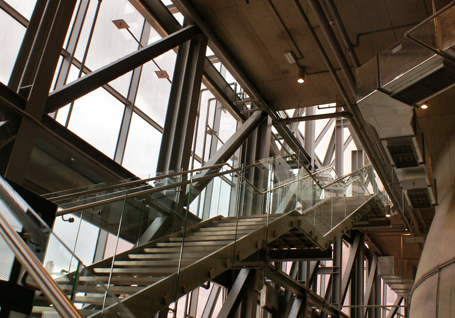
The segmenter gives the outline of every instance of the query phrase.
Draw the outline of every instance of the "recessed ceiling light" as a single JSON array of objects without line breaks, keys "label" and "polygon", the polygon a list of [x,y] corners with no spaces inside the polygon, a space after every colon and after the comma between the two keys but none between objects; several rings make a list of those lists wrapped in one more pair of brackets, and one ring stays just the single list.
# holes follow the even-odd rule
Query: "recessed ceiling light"
[{"label": "recessed ceiling light", "polygon": [[419,107],[422,109],[427,109],[428,107],[428,105],[427,104],[423,104]]},{"label": "recessed ceiling light", "polygon": [[296,63],[296,60],[294,55],[292,51],[286,51],[288,52],[284,52],[284,55],[286,60],[289,64],[293,64]]}]

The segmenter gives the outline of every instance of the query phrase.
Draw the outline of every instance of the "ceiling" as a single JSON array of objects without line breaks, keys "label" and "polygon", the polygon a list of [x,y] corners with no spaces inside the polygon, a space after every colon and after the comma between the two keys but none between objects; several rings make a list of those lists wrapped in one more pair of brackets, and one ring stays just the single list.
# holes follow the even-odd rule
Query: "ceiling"
[{"label": "ceiling", "polygon": [[[259,90],[268,104],[278,110],[289,109],[335,102],[342,102],[341,96],[304,22],[292,0],[248,0],[225,1],[221,0],[191,0],[193,5],[214,33],[221,41]],[[335,2],[352,43],[356,43],[358,35],[359,45],[355,50],[361,65],[402,37],[405,31],[431,14],[431,0],[404,0],[400,1],[388,0],[372,1],[350,0],[339,0]],[[300,2],[335,68],[340,69],[311,7],[306,0]],[[300,65],[306,68],[307,77],[304,84],[298,84],[296,80]],[[283,53],[288,51],[292,51],[297,59],[297,64],[288,64]],[[331,25],[344,49],[343,43],[332,20]],[[340,70],[339,77],[344,81]],[[376,31],[385,29],[389,31]]]}]

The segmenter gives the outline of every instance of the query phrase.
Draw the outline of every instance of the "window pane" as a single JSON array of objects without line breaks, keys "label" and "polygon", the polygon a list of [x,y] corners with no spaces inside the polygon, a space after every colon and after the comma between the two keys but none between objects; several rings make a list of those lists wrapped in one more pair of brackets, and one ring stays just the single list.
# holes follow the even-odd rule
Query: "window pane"
[{"label": "window pane", "polygon": [[[158,64],[160,68],[168,73],[170,79],[172,79],[174,71],[176,57],[176,53],[172,50],[161,55],[154,59],[155,63],[152,61],[145,63],[143,67],[135,105],[139,108],[160,125],[164,127],[164,123],[171,86],[170,81],[164,78],[158,78],[155,72],[160,69],[154,63]],[[148,43],[153,43],[161,39],[161,36],[152,28]]]},{"label": "window pane", "polygon": [[0,9],[0,30],[2,30],[2,35],[0,38],[0,81],[6,84],[8,83],[17,55],[21,45],[24,34],[26,29],[9,15]]},{"label": "window pane", "polygon": [[32,14],[36,3],[36,0],[4,0],[5,2],[9,4],[22,15],[28,20],[30,20]]},{"label": "window pane", "polygon": [[133,114],[131,125],[128,136],[127,144],[122,165],[136,175],[145,177],[150,174],[155,175],[156,168],[161,142],[161,133],[139,116],[135,114]]},{"label": "window pane", "polygon": [[[138,44],[131,34],[125,29],[118,29],[111,20],[124,19],[129,26],[129,30],[139,39],[143,24],[144,19],[127,0],[118,0],[114,1],[102,1],[93,36],[87,57],[86,65],[93,71],[120,58],[138,49]],[[78,47],[75,55],[77,59],[82,60],[96,9],[98,1],[92,1],[89,8],[82,32]]]},{"label": "window pane", "polygon": [[96,90],[89,94],[77,100],[74,105],[69,124],[69,129],[91,144],[109,157],[113,158],[115,151],[117,141],[121,122],[124,110],[124,105],[102,88]]}]

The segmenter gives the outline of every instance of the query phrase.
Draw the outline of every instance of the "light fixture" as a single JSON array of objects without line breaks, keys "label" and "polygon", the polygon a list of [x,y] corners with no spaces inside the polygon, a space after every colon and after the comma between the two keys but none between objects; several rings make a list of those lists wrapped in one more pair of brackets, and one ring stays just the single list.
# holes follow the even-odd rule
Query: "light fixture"
[{"label": "light fixture", "polygon": [[129,29],[130,27],[124,19],[115,19],[117,20],[112,20],[112,21],[118,29]]},{"label": "light fixture", "polygon": [[419,107],[422,109],[427,109],[428,107],[429,106],[425,103],[426,104],[423,104]]},{"label": "light fixture", "polygon": [[300,67],[299,70],[299,74],[297,80],[298,83],[301,84],[305,82],[305,80],[306,68],[304,67]]},{"label": "light fixture", "polygon": [[385,216],[386,218],[390,218],[391,217],[390,213],[389,213],[385,214]]},{"label": "light fixture", "polygon": [[291,51],[286,51],[288,52],[284,52],[284,55],[286,60],[289,64],[293,64],[296,63],[296,60],[293,52]]}]

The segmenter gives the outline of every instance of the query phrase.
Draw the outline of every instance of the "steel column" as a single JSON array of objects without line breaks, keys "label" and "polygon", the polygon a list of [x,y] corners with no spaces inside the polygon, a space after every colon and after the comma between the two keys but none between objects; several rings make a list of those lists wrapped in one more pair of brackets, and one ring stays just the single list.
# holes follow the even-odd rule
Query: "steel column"
[{"label": "steel column", "polygon": [[[371,300],[375,299],[371,295],[375,293],[373,287],[375,283],[375,279],[377,276],[377,271],[376,273],[377,268],[378,258],[376,255],[372,255],[370,259],[371,263],[369,269],[367,282],[363,305],[364,304],[366,306],[370,304],[373,304],[372,301]],[[370,316],[371,317],[374,310],[367,310],[367,308],[365,308],[364,312],[363,317],[367,317],[367,312]],[[380,305],[378,304],[374,304],[375,305]]]},{"label": "steel column", "polygon": [[[311,161],[310,163],[311,167],[310,170],[311,170],[315,169],[314,162],[314,155],[315,155],[314,151],[315,129],[315,125],[314,121],[309,121],[311,122],[306,122],[305,127],[305,138],[304,147],[307,152],[309,155]],[[306,110],[306,116],[313,116],[315,113],[315,107],[308,107]]]},{"label": "steel column", "polygon": [[334,270],[331,277],[332,288],[331,295],[331,299],[325,298],[331,303],[337,306],[342,306],[343,303],[342,298],[342,258],[343,252],[342,254],[343,243],[341,238],[334,243],[334,247],[333,268]]},{"label": "steel column", "polygon": [[[342,124],[343,120],[338,118],[336,119],[335,130],[336,141],[335,144],[335,169],[339,176],[345,175],[344,174],[344,151],[343,147],[344,135],[344,128]],[[337,111],[341,113],[341,109],[337,107]]]},{"label": "steel column", "polygon": [[[44,112],[45,104],[59,57],[76,2],[76,0],[67,0],[59,3],[45,47],[34,80],[25,109],[24,111],[37,121],[41,121]],[[5,176],[16,183],[21,184],[26,176],[29,159],[31,154],[39,127],[33,120],[27,117],[23,117],[18,133],[15,140],[6,171]]]},{"label": "steel column", "polygon": [[170,99],[166,116],[162,141],[157,169],[158,172],[171,171],[188,170],[189,166],[191,150],[191,146],[193,142],[195,122],[198,106],[207,39],[206,37],[200,36],[180,46],[177,59]]},{"label": "steel column", "polygon": [[351,318],[359,318],[363,317],[364,310],[361,306],[363,305],[364,287],[364,256],[363,252],[364,250],[362,247],[364,246],[362,234],[357,234],[356,238],[359,237],[359,247],[356,252],[352,251],[350,252],[355,254],[355,259],[350,281],[351,305],[356,306],[351,309]]},{"label": "steel column", "polygon": [[343,303],[346,296],[350,279],[353,273],[353,269],[355,264],[357,254],[360,246],[360,242],[364,240],[361,239],[361,234],[357,233],[355,237],[354,241],[351,247],[350,252],[349,258],[345,268],[345,271],[343,275],[341,287],[340,300],[339,305],[341,306]]}]

